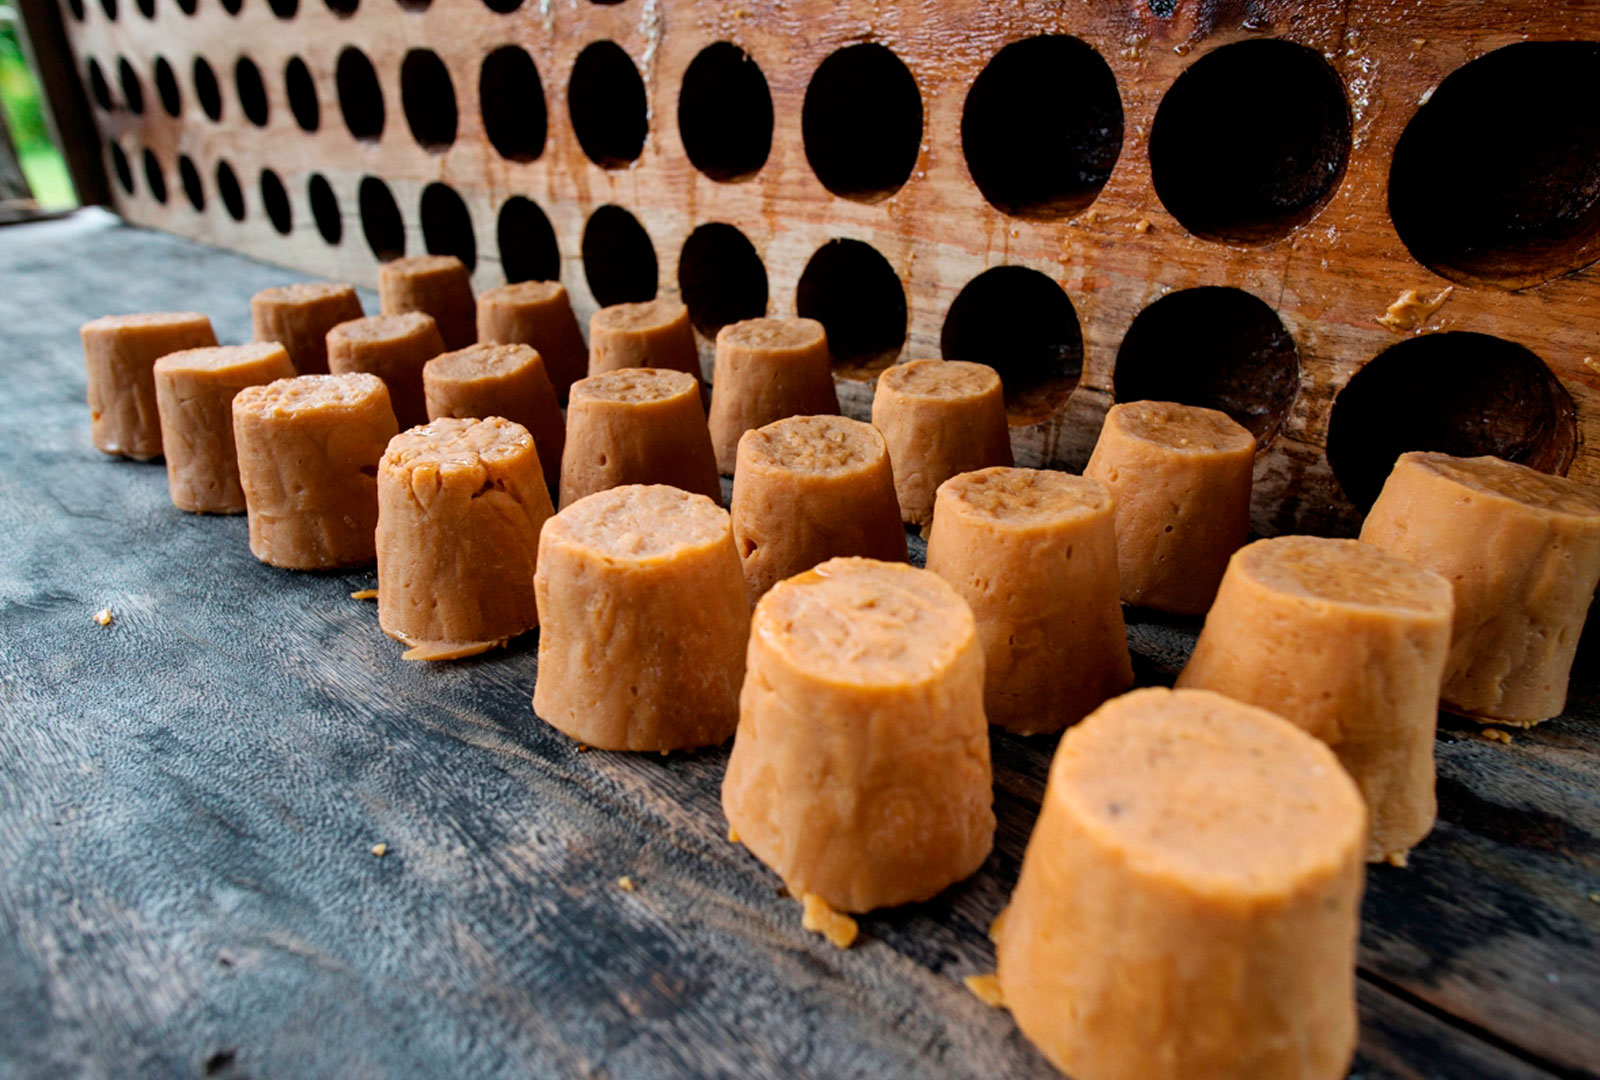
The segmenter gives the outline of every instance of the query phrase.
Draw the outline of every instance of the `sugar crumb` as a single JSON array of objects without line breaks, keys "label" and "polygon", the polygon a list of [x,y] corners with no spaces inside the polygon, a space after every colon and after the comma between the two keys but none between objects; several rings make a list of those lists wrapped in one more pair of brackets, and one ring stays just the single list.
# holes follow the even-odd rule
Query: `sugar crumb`
[{"label": "sugar crumb", "polygon": [[376,857],[383,857],[387,854],[388,848],[386,842],[378,842],[370,848],[371,854]]},{"label": "sugar crumb", "polygon": [[631,876],[624,875],[618,878],[616,882],[617,887],[623,891],[631,893],[635,892],[637,887]]},{"label": "sugar crumb", "polygon": [[101,627],[109,627],[114,620],[109,608],[102,608],[92,616],[93,621]]},{"label": "sugar crumb", "polygon": [[350,593],[350,598],[354,600],[372,600],[378,597],[378,590],[374,588],[358,590]]},{"label": "sugar crumb", "polygon": [[848,949],[857,939],[859,928],[854,919],[836,911],[822,898],[813,893],[806,893],[802,899],[803,908],[802,923],[803,928],[822,936],[838,949]]},{"label": "sugar crumb", "polygon": [[732,844],[736,844],[740,843],[740,839],[736,830],[730,825],[727,835],[728,842]]},{"label": "sugar crumb", "polygon": [[1005,1001],[1002,989],[996,973],[968,975],[964,977],[963,982],[967,989],[982,1002],[992,1008],[1005,1008]]}]

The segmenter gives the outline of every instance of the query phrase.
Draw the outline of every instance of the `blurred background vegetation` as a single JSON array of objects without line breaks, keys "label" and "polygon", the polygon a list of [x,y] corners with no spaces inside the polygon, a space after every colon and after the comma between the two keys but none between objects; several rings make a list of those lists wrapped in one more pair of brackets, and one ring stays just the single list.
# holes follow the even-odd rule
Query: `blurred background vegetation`
[{"label": "blurred background vegetation", "polygon": [[44,117],[40,91],[20,45],[17,30],[18,15],[12,7],[0,0],[0,105],[4,110],[21,167],[40,209],[49,210],[69,208],[76,205],[76,196],[63,158],[51,139]]}]

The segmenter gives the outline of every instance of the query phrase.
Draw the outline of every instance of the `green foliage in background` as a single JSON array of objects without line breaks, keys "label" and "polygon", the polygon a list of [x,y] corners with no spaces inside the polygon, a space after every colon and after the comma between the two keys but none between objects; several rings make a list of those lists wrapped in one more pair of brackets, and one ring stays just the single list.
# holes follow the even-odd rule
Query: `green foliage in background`
[{"label": "green foliage in background", "polygon": [[76,196],[62,156],[51,140],[44,118],[40,91],[21,49],[9,9],[0,7],[0,107],[4,108],[21,167],[38,202],[43,209],[69,208],[76,205]]}]

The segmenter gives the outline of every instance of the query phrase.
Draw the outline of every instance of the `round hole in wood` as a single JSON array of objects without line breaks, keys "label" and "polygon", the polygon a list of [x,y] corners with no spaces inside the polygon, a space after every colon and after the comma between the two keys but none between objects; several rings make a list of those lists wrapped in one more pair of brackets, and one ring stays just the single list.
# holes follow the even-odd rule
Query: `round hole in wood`
[{"label": "round hole in wood", "polygon": [[74,20],[81,22],[85,21],[86,14],[84,0],[66,0],[67,5],[69,12]]},{"label": "round hole in wood", "polygon": [[401,89],[403,110],[413,136],[419,145],[431,152],[443,152],[454,142],[457,133],[458,117],[456,98],[448,69],[436,53],[427,49],[413,49],[406,54],[401,67]]},{"label": "round hole in wood", "polygon": [[108,146],[114,173],[124,193],[131,196],[134,191],[134,179],[131,167],[125,153],[117,143],[109,141]]},{"label": "round hole in wood", "polygon": [[420,219],[426,250],[433,255],[453,255],[460,259],[470,273],[475,269],[477,252],[475,234],[469,211],[464,202],[454,189],[441,182],[429,183],[423,191],[420,202]]},{"label": "round hole in wood", "polygon": [[136,114],[142,114],[144,110],[144,98],[142,84],[132,66],[126,58],[118,58],[118,77],[124,101],[128,109]]},{"label": "round hole in wood", "polygon": [[397,204],[387,185],[378,177],[368,176],[361,181],[358,193],[358,201],[364,236],[373,255],[380,261],[388,261],[404,255],[406,246],[404,224]]},{"label": "round hole in wood", "polygon": [[637,68],[624,50],[614,42],[603,40],[592,43],[583,49],[573,66],[568,89],[569,114],[574,131],[585,154],[599,166],[610,169],[623,167],[640,157],[648,132],[648,105],[645,87]]},{"label": "round hole in wood", "polygon": [[231,16],[236,16],[242,8],[243,0],[220,0],[222,8]]},{"label": "round hole in wood", "polygon": [[219,162],[216,169],[215,178],[218,192],[223,201],[226,212],[236,222],[244,220],[245,207],[242,189],[235,172],[226,160]]},{"label": "round hole in wood", "polygon": [[259,185],[263,206],[274,229],[281,235],[288,235],[292,228],[292,212],[290,202],[282,181],[274,170],[269,168],[261,170]]},{"label": "round hole in wood", "polygon": [[1517,289],[1539,284],[1594,263],[1600,256],[1600,111],[1580,103],[1593,100],[1600,77],[1600,43],[1558,41],[1514,43],[1477,58],[1449,75],[1408,122],[1391,159],[1388,192],[1389,213],[1401,240],[1420,263],[1454,281]]},{"label": "round hole in wood", "polygon": [[639,302],[654,299],[658,289],[658,263],[653,245],[647,232],[633,214],[619,206],[608,204],[597,208],[586,223],[581,243],[581,251],[587,284],[597,303],[604,306],[627,302]]},{"label": "round hole in wood", "polygon": [[722,223],[708,223],[697,227],[686,240],[681,250],[678,271],[679,288],[693,326],[708,337],[714,337],[724,325],[765,315],[768,298],[768,280],[761,258],[747,237],[734,225]]},{"label": "round hole in wood", "polygon": [[359,0],[325,0],[327,6],[337,17],[346,18],[352,15],[358,10]]},{"label": "round hole in wood", "polygon": [[513,283],[528,280],[558,280],[560,272],[560,253],[554,230],[548,218],[538,205],[524,196],[512,196],[502,205],[497,222],[497,242],[503,272],[507,281]]},{"label": "round hole in wood", "polygon": [[316,227],[323,240],[330,246],[336,246],[342,242],[343,225],[338,199],[328,180],[322,174],[313,174],[308,181],[308,198]]},{"label": "round hole in wood", "polygon": [[118,5],[117,0],[100,0],[100,5],[107,19],[115,21],[118,14]]},{"label": "round hole in wood", "polygon": [[219,85],[212,67],[204,57],[198,55],[193,62],[192,77],[196,97],[208,118],[215,122],[220,120],[222,113],[222,101]]},{"label": "round hole in wood", "polygon": [[169,62],[164,57],[156,56],[153,65],[154,79],[162,107],[169,116],[177,117],[181,110],[181,95],[175,74]]},{"label": "round hole in wood", "polygon": [[1008,418],[1013,425],[1035,424],[1058,412],[1080,380],[1084,354],[1083,336],[1076,311],[1062,287],[1043,273],[1020,266],[998,266],[980,273],[962,288],[947,313],[941,335],[941,352],[945,359],[981,363],[993,367],[1001,376]]},{"label": "round hole in wood", "polygon": [[320,123],[320,113],[319,100],[315,82],[306,63],[299,56],[290,58],[286,64],[284,76],[286,95],[293,115],[299,127],[306,132],[316,132]]},{"label": "round hole in wood", "polygon": [[501,14],[505,14],[514,11],[521,6],[522,0],[484,0],[485,5],[491,10]]},{"label": "round hole in wood", "polygon": [[1137,315],[1118,349],[1113,387],[1116,402],[1144,400],[1169,401],[1221,410],[1252,432],[1264,448],[1277,433],[1294,402],[1299,380],[1299,354],[1294,340],[1272,308],[1250,293],[1231,287],[1209,286],[1179,290],[1161,297]]},{"label": "round hole in wood", "polygon": [[148,191],[159,204],[165,205],[169,196],[164,172],[159,160],[151,149],[147,148],[143,150],[142,161]]},{"label": "round hole in wood", "polygon": [[922,101],[914,75],[893,51],[878,43],[862,43],[838,49],[820,64],[807,87],[802,109],[802,136],[808,163],[823,186],[836,195],[864,202],[874,202],[889,197],[909,179],[919,154],[923,128]]},{"label": "round hole in wood", "polygon": [[1013,42],[997,52],[974,81],[963,106],[961,130],[963,152],[974,181],[988,202],[1008,215],[1039,220],[1062,219],[1076,214],[1091,205],[1107,182],[1121,153],[1124,125],[1123,111],[1115,76],[1102,56],[1083,40],[1067,35],[1044,35]]},{"label": "round hole in wood", "polygon": [[405,10],[419,13],[427,10],[432,0],[397,0],[398,5]]},{"label": "round hole in wood", "polygon": [[1338,186],[1351,152],[1351,113],[1343,82],[1328,61],[1314,49],[1286,40],[1262,39],[1227,44],[1199,58],[1167,89],[1153,121],[1149,144],[1152,183],[1163,205],[1190,233],[1205,239],[1244,244],[1267,242],[1282,237],[1320,210]]},{"label": "round hole in wood", "polygon": [[1573,399],[1542,360],[1527,348],[1493,335],[1455,331],[1408,338],[1382,351],[1355,374],[1333,402],[1327,444],[1327,458],[1345,494],[1362,511],[1374,502],[1399,454],[1414,450],[1438,451],[1459,456],[1493,455],[1550,473],[1565,473],[1576,451],[1577,429]]},{"label": "round hole in wood", "polygon": [[176,0],[179,9],[186,15],[193,16],[197,10],[198,0]]},{"label": "round hole in wood", "polygon": [[205,209],[206,199],[201,177],[192,159],[187,154],[180,154],[178,163],[181,185],[190,204],[195,211],[201,212]]},{"label": "round hole in wood", "polygon": [[903,347],[907,334],[908,306],[901,279],[884,256],[867,243],[851,239],[831,239],[810,257],[796,288],[796,311],[800,316],[819,320],[826,330],[836,373],[851,379],[869,379],[894,362]]},{"label": "round hole in wood", "polygon": [[336,85],[342,117],[352,137],[362,141],[375,141],[380,138],[385,124],[385,107],[381,88],[373,65],[363,52],[352,46],[341,51],[336,66]]},{"label": "round hole in wood", "polygon": [[88,79],[91,96],[98,107],[106,111],[112,111],[114,105],[109,86],[102,69],[97,60],[92,57],[87,62]]},{"label": "round hole in wood", "polygon": [[774,125],[773,105],[767,82],[759,66],[740,46],[722,40],[703,48],[685,71],[678,102],[679,133],[691,164],[715,181],[730,182],[753,176],[764,166],[770,152]]},{"label": "round hole in wood", "polygon": [[155,14],[155,0],[136,0],[136,6],[143,16],[147,19],[153,19]]},{"label": "round hole in wood", "polygon": [[235,85],[241,108],[250,122],[255,126],[264,127],[268,120],[268,101],[264,84],[259,68],[249,57],[240,57],[235,64]]},{"label": "round hole in wood", "polygon": [[535,161],[543,151],[547,135],[547,114],[542,82],[533,60],[525,50],[517,46],[507,45],[493,51],[485,59],[480,70],[479,95],[483,124],[491,143],[502,157],[521,162]]},{"label": "round hole in wood", "polygon": [[269,7],[275,16],[285,20],[292,19],[298,12],[299,0],[268,0]]}]

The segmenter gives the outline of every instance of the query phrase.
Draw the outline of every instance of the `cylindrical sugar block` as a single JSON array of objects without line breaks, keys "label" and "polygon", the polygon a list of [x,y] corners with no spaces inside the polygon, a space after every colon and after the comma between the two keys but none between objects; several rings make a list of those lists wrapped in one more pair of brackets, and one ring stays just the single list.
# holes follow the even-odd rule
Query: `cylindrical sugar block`
[{"label": "cylindrical sugar block", "polygon": [[198,513],[232,514],[245,511],[233,426],[232,399],[241,389],[295,376],[295,370],[284,347],[274,341],[247,345],[207,347],[171,353],[156,361],[154,375],[171,500],[178,509]]},{"label": "cylindrical sugar block", "polygon": [[265,563],[288,569],[321,569],[369,563],[375,556],[375,530],[378,514],[376,477],[380,460],[397,427],[385,383],[374,374],[300,376],[244,389],[234,397],[232,411],[241,482],[247,506],[251,552]]},{"label": "cylindrical sugar block", "polygon": [[1259,541],[1242,548],[1232,558],[1195,649],[1176,685],[1211,690],[1274,712],[1329,744],[1361,790],[1369,808],[1368,858],[1398,860],[1431,830],[1436,814],[1434,748],[1439,689],[1449,648],[1452,609],[1451,586],[1442,577],[1372,545],[1352,540],[1291,536]]},{"label": "cylindrical sugar block", "polygon": [[1115,509],[1121,598],[1130,605],[1183,614],[1203,614],[1210,605],[1231,555],[1247,540],[1256,439],[1252,434],[1221,411],[1167,402],[1139,401],[1111,407],[1084,474],[1104,483],[1112,493]]},{"label": "cylindrical sugar block", "polygon": [[733,530],[752,604],[776,583],[836,556],[855,555],[887,561],[906,561],[908,544],[899,514],[887,452],[882,436],[868,424],[837,416],[795,416],[744,433],[739,442],[731,503]]},{"label": "cylindrical sugar block", "polygon": [[690,373],[699,383],[701,371],[698,353],[686,306],[676,301],[655,300],[645,302],[617,304],[599,309],[591,316],[589,328],[589,375],[622,369],[641,368],[662,368]]},{"label": "cylindrical sugar block", "polygon": [[565,289],[558,281],[525,281],[489,289],[477,297],[477,341],[486,344],[527,344],[543,357],[547,374],[560,400],[566,400],[571,384],[587,374],[588,353],[584,338]]},{"label": "cylindrical sugar block", "polygon": [[387,385],[398,424],[404,429],[424,423],[428,418],[422,372],[427,362],[446,350],[432,316],[414,312],[405,314],[369,316],[341,324],[328,331],[327,340],[329,368],[333,374],[369,373],[380,377]]},{"label": "cylindrical sugar block", "polygon": [[123,456],[137,460],[150,460],[163,454],[153,368],[156,360],[169,353],[218,344],[210,322],[205,315],[189,312],[104,316],[84,324],[80,330],[85,356],[92,439],[96,447],[106,454]]},{"label": "cylindrical sugar block", "polygon": [[989,722],[1023,735],[1059,731],[1132,685],[1133,673],[1118,589],[1112,497],[1101,482],[1057,471],[995,467],[953,476],[939,487],[927,554],[926,568],[944,578],[972,608],[985,658],[985,709]]},{"label": "cylindrical sugar block", "polygon": [[603,749],[668,751],[722,743],[735,730],[750,616],[727,513],[707,498],[663,485],[630,485],[599,492],[568,506],[547,523],[541,535],[535,584],[541,630],[534,709],[544,721],[583,743]]},{"label": "cylindrical sugar block", "polygon": [[533,437],[523,426],[498,416],[484,419],[442,418],[400,434],[390,441],[379,466],[376,541],[379,624],[387,634],[413,647],[407,659],[443,659],[469,655],[502,643],[538,625],[533,582],[540,530],[553,512]]},{"label": "cylindrical sugar block", "polygon": [[803,318],[757,318],[726,325],[716,335],[715,369],[708,423],[721,472],[734,474],[740,439],[744,433],[787,417],[839,414],[826,332],[819,321]]},{"label": "cylindrical sugar block", "polygon": [[754,614],[737,734],[721,792],[725,813],[740,842],[781,877],[792,896],[814,895],[836,910],[858,912],[927,899],[977,870],[991,849],[995,824],[987,727],[983,711],[983,659],[971,611],[940,577],[901,563],[848,558],[832,560],[775,586],[759,601]]},{"label": "cylindrical sugar block", "polygon": [[339,324],[362,318],[364,312],[355,288],[350,284],[315,282],[272,287],[256,293],[251,300],[254,340],[258,342],[277,342],[283,345],[298,374],[328,373],[327,333]]},{"label": "cylindrical sugar block", "polygon": [[1530,726],[1562,712],[1575,652],[1600,574],[1600,494],[1575,482],[1492,457],[1458,458],[1438,453],[1411,452],[1400,456],[1364,524],[1360,538],[1434,571],[1453,584],[1455,605],[1451,648],[1441,697],[1449,709],[1489,722]]},{"label": "cylindrical sugar block", "polygon": [[888,368],[880,375],[872,407],[872,422],[886,439],[903,521],[925,527],[932,519],[937,487],[954,475],[991,466],[1011,466],[1013,462],[1001,382],[996,372],[989,366],[961,361],[915,360]]},{"label": "cylindrical sugar block", "polygon": [[594,492],[629,484],[665,484],[706,496],[721,505],[721,487],[697,383],[684,372],[644,368],[613,371],[583,379],[573,385],[567,413],[567,436],[562,460],[560,504],[563,508]]},{"label": "cylindrical sugar block", "polygon": [[476,341],[476,311],[469,273],[459,258],[445,255],[420,255],[395,259],[380,265],[380,309],[383,314],[426,313],[434,318],[445,349],[461,349]]},{"label": "cylindrical sugar block", "polygon": [[1041,809],[1011,901],[994,928],[1001,991],[1019,1027],[1057,1068],[1077,1080],[1336,1080],[1345,1077],[1356,1042],[1355,959],[1364,871],[1365,811],[1360,794],[1326,745],[1273,714],[1210,692],[1152,688],[1115,698],[1066,733],[1054,757]]},{"label": "cylindrical sugar block", "polygon": [[434,357],[422,369],[428,419],[502,417],[524,427],[534,437],[548,490],[553,494],[557,490],[566,425],[541,355],[528,345],[478,345]]}]

